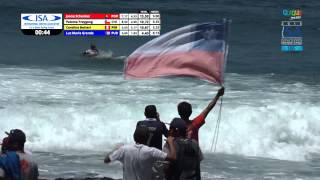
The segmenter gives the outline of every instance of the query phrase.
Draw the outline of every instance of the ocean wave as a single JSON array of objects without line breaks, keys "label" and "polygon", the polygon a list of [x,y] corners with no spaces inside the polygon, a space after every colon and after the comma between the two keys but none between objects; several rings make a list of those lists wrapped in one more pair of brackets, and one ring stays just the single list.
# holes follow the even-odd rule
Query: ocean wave
[{"label": "ocean wave", "polygon": [[93,59],[104,60],[123,60],[127,57],[125,56],[114,56],[114,53],[110,50],[106,51],[100,51],[100,54],[98,56],[94,57],[93,58]]},{"label": "ocean wave", "polygon": [[[149,80],[135,81],[124,80],[122,74],[102,74],[86,70],[56,69],[52,70],[13,68],[3,68],[0,73],[0,107],[1,118],[0,131],[4,132],[14,128],[21,128],[27,133],[28,139],[26,147],[31,150],[52,152],[57,150],[100,151],[106,151],[110,149],[117,143],[133,143],[132,135],[137,121],[143,119],[144,106],[148,104],[156,104],[162,120],[168,123],[174,117],[178,116],[176,109],[177,103],[183,100],[190,101],[194,108],[192,117],[200,113],[214,95],[218,87],[214,87],[210,84],[193,78],[161,78]],[[320,87],[298,82],[287,83],[276,79],[271,75],[253,76],[234,74],[227,74],[226,92],[223,105],[220,131],[217,152],[300,161],[305,160],[308,154],[320,151],[320,125],[318,116],[320,112],[320,105],[318,100]],[[219,102],[208,117],[205,124],[200,131],[200,145],[204,152],[210,153],[212,140],[218,111]]]}]

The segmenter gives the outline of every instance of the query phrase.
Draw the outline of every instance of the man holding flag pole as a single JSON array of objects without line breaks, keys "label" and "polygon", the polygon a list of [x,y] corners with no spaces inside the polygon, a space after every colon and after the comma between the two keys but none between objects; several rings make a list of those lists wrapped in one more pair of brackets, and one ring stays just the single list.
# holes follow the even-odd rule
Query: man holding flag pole
[{"label": "man holding flag pole", "polygon": [[[223,85],[224,81],[224,73],[228,50],[227,38],[229,21],[225,19],[220,22],[213,22],[192,24],[166,33],[148,42],[137,49],[127,58],[124,69],[126,78],[140,79],[174,75],[179,76],[193,76],[207,81],[222,86],[215,97],[203,111],[193,120],[189,120],[192,110],[191,104],[184,102],[179,103],[178,108],[181,123],[177,124],[185,124],[188,138],[192,139],[198,142],[198,132],[201,126],[205,123],[205,119],[220,97],[224,95],[224,89]],[[193,179],[200,179],[200,168],[195,170],[197,172]],[[216,131],[220,121],[221,109],[220,107],[219,118],[217,124]],[[179,156],[177,153],[177,161],[179,161]]]}]

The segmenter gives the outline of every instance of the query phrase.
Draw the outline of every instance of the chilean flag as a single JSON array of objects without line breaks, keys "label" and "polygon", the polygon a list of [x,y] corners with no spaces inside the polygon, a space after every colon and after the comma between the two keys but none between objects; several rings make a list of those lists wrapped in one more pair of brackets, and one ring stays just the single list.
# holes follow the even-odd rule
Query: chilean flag
[{"label": "chilean flag", "polygon": [[227,52],[227,41],[226,43],[228,21],[224,21],[220,23],[214,22],[197,24],[193,24],[171,31],[156,38],[148,42],[137,49],[125,60],[125,78],[133,78],[138,79],[155,77],[176,75],[191,76],[206,80],[212,83],[216,83],[223,84],[223,78],[224,68]]}]

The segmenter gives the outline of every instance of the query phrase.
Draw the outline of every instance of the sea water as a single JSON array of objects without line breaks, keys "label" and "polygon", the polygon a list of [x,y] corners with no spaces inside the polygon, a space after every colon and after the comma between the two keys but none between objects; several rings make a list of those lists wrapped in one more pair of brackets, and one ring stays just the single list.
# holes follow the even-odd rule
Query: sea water
[{"label": "sea water", "polygon": [[[320,179],[320,120],[320,66],[317,51],[319,44],[315,38],[319,32],[319,27],[316,22],[318,1],[311,1],[294,4],[289,1],[276,2],[240,1],[139,1],[135,2],[127,1],[118,2],[114,1],[54,1],[33,1],[23,2],[13,0],[1,2],[2,23],[8,24],[1,29],[0,84],[0,133],[15,128],[23,129],[27,135],[26,149],[30,150],[39,164],[40,176],[44,178],[69,177],[105,177],[122,178],[122,168],[120,163],[103,164],[104,157],[117,143],[133,143],[133,134],[137,120],[144,120],[144,107],[149,104],[156,104],[162,121],[169,123],[174,117],[178,117],[176,106],[180,101],[189,101],[193,107],[192,118],[199,114],[215,96],[219,87],[195,78],[185,77],[172,77],[143,80],[125,80],[123,76],[123,61],[136,48],[151,39],[139,37],[126,38],[86,37],[36,37],[24,36],[19,30],[20,12],[134,12],[144,9],[158,9],[162,16],[162,33],[190,23],[220,20],[223,16],[232,19],[229,42],[230,47],[225,78],[226,91],[223,100],[219,138],[215,152],[211,149],[214,132],[221,104],[220,100],[207,118],[206,123],[200,130],[200,145],[205,155],[202,164],[202,179]],[[290,54],[280,52],[280,25],[282,8],[301,7],[303,11],[305,52]],[[105,53],[96,58],[86,58],[81,56],[81,52],[89,47],[90,43],[94,43]]]}]

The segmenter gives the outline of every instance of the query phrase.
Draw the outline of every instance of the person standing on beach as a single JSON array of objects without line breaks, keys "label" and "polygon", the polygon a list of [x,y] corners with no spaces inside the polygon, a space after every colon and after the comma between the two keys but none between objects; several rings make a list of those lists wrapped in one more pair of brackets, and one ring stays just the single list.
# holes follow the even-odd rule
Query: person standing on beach
[{"label": "person standing on beach", "polygon": [[144,113],[146,117],[146,119],[137,123],[137,126],[144,126],[148,128],[149,132],[149,138],[147,142],[147,145],[150,147],[154,147],[160,150],[162,150],[162,135],[166,137],[167,137],[168,133],[168,130],[164,123],[160,121],[159,114],[157,111],[156,106],[154,105],[149,105],[145,107],[145,111]]},{"label": "person standing on beach", "polygon": [[[19,163],[19,159],[16,153],[15,152],[11,153],[8,153],[9,143],[9,139],[8,137],[4,137],[1,144],[0,163],[0,179],[8,178],[12,179],[16,179],[20,178],[20,172]],[[9,168],[12,167],[14,168]],[[7,175],[6,173],[7,170]],[[15,174],[17,175],[14,175]]]},{"label": "person standing on beach", "polygon": [[[200,150],[199,144],[193,139],[188,138],[186,133],[187,127],[186,123],[179,118],[174,118],[170,125],[170,133],[172,133],[174,137],[174,143],[176,150],[177,155],[176,156],[176,161],[171,162],[168,169],[166,171],[166,180],[201,180],[200,169],[200,162],[202,159],[202,154]],[[164,153],[168,151],[168,144],[165,144],[163,149]]]},{"label": "person standing on beach", "polygon": [[8,142],[6,151],[4,155],[0,157],[0,167],[4,172],[3,176],[7,178],[8,177],[13,180],[17,179],[22,180],[37,180],[39,175],[38,171],[38,167],[37,165],[30,154],[31,153],[25,153],[24,149],[24,145],[26,141],[26,137],[24,132],[22,130],[18,129],[14,129],[9,132],[10,133],[5,132],[8,136]]},{"label": "person standing on beach", "polygon": [[216,95],[208,105],[197,117],[192,120],[189,119],[192,113],[192,107],[190,103],[184,101],[184,102],[179,103],[177,108],[178,110],[178,112],[182,120],[186,123],[187,127],[187,133],[188,137],[193,139],[199,142],[198,136],[198,132],[201,127],[205,124],[205,119],[211,110],[212,110],[219,98],[220,97],[224,95],[224,87],[223,87],[219,89],[217,94]]},{"label": "person standing on beach", "polygon": [[1,155],[6,153],[9,147],[9,139],[10,138],[7,137],[3,138],[1,145],[0,143],[1,147],[1,154],[0,152]]},{"label": "person standing on beach", "polygon": [[149,136],[149,131],[147,127],[141,126],[137,126],[134,135],[134,139],[136,144],[122,146],[113,152],[106,156],[104,162],[109,163],[117,160],[123,163],[123,180],[151,180],[153,175],[152,168],[153,164],[157,161],[163,161],[165,160],[170,161],[174,161],[176,158],[176,152],[175,147],[173,143],[173,137],[169,135],[167,139],[168,145],[168,153],[163,152],[157,148],[151,147],[146,146]]},{"label": "person standing on beach", "polygon": [[[208,105],[197,117],[192,120],[189,119],[192,113],[192,107],[190,103],[184,101],[184,102],[179,103],[177,109],[181,119],[177,119],[174,121],[180,121],[185,123],[187,128],[186,133],[187,133],[187,137],[194,140],[198,143],[199,143],[198,134],[199,130],[205,123],[205,119],[209,113],[213,108],[220,97],[224,95],[224,87],[223,87],[218,90],[218,92],[211,102]],[[200,165],[199,165],[196,170],[197,178],[200,179],[201,170],[200,169]],[[171,124],[173,123],[172,121]],[[201,151],[200,152],[202,155]]]}]

